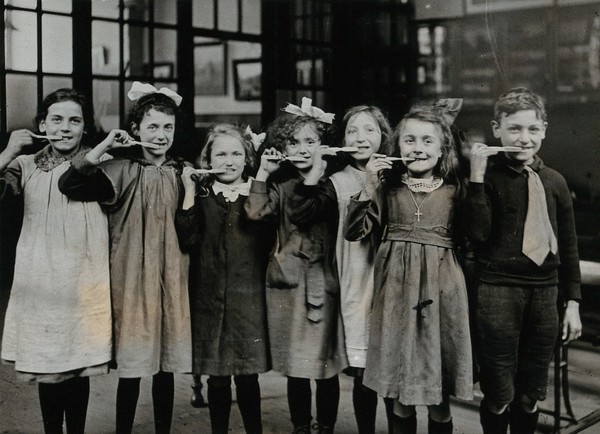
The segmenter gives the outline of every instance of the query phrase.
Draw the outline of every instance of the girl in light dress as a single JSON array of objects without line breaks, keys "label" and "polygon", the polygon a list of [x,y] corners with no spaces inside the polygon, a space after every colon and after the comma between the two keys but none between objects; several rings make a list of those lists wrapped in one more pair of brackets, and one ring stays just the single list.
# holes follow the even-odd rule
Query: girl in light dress
[{"label": "girl in light dress", "polygon": [[12,132],[7,148],[0,154],[0,197],[10,194],[23,196],[24,218],[17,248],[13,283],[5,320],[2,342],[2,360],[14,364],[18,379],[37,383],[45,433],[61,433],[64,419],[69,434],[84,433],[90,386],[89,376],[107,373],[112,354],[112,335],[110,298],[108,226],[106,216],[98,204],[71,201],[59,191],[58,179],[71,165],[71,161],[90,150],[83,143],[94,131],[93,110],[83,95],[71,89],[59,89],[46,97],[38,108],[35,124],[49,143],[39,152],[29,155],[19,155],[37,139],[31,131],[25,129]]},{"label": "girl in light dress", "polygon": [[375,260],[375,291],[364,383],[386,399],[386,405],[393,405],[394,412],[390,426],[391,433],[416,433],[416,406],[423,405],[429,408],[429,433],[452,433],[452,423],[449,402],[450,394],[462,399],[472,399],[472,364],[466,287],[461,268],[454,251],[453,227],[460,183],[456,175],[457,160],[450,127],[442,109],[430,107],[415,107],[407,114],[394,131],[392,142],[398,149],[403,165],[374,154],[367,165],[369,176],[364,189],[351,201],[345,223],[345,232],[347,240],[360,240],[374,233],[381,237]]}]

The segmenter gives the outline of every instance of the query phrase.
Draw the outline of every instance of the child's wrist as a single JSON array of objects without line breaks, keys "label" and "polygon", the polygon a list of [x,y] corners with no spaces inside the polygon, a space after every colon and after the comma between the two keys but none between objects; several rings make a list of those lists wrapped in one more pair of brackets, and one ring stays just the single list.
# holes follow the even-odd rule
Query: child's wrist
[{"label": "child's wrist", "polygon": [[255,178],[257,181],[261,181],[263,182],[267,180],[270,174],[267,170],[261,167],[258,171],[255,177]]}]

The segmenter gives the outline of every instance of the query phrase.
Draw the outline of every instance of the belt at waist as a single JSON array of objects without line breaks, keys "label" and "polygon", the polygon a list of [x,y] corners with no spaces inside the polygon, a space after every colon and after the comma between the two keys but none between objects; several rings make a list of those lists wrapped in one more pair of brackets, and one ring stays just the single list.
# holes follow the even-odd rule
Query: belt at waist
[{"label": "belt at waist", "polygon": [[411,242],[448,248],[454,248],[452,237],[452,233],[448,228],[439,226],[437,227],[422,227],[410,225],[398,224],[388,224],[385,229],[382,237],[382,241],[390,240],[391,241],[400,241]]}]

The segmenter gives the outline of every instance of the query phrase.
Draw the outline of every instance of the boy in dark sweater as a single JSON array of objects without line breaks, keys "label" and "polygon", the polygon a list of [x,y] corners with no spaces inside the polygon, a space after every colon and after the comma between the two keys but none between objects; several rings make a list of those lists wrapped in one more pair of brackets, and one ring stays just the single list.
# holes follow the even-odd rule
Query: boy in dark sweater
[{"label": "boy in dark sweater", "polygon": [[[557,299],[559,291],[566,304],[562,327],[562,340],[568,343],[581,335],[581,323],[579,315],[580,287],[579,260],[571,196],[564,178],[557,172],[547,167],[537,155],[547,128],[545,108],[541,97],[525,88],[516,88],[499,97],[495,105],[495,118],[491,123],[494,135],[501,141],[502,147],[490,147],[480,143],[474,144],[471,151],[471,169],[466,208],[468,237],[475,243],[478,259],[477,320],[480,343],[478,350],[481,389],[484,395],[480,408],[480,416],[484,434],[505,433],[510,422],[511,433],[534,433],[538,418],[537,401],[545,399],[549,367],[558,334],[559,318]],[[500,154],[488,169],[488,157]]]}]

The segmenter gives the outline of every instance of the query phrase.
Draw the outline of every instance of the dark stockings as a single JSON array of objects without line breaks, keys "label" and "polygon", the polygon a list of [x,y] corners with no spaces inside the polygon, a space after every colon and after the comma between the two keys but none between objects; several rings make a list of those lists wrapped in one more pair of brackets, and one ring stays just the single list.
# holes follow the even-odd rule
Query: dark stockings
[{"label": "dark stockings", "polygon": [[40,404],[44,426],[44,433],[49,434],[62,433],[63,417],[66,419],[67,431],[70,434],[84,434],[88,402],[89,398],[89,377],[75,377],[59,383],[39,383],[38,386]]},{"label": "dark stockings", "polygon": [[[294,377],[288,377],[287,387],[288,399],[288,403],[292,422],[295,427],[301,427],[310,425],[311,419],[311,392],[310,379]],[[320,425],[333,428],[337,418],[338,406],[340,393],[339,386],[339,378],[337,375],[328,379],[316,380],[317,388],[316,395],[317,420]]]},{"label": "dark stockings", "polygon": [[363,385],[363,376],[356,376],[354,379],[354,383],[352,395],[354,411],[359,434],[375,434],[375,427],[377,404],[378,397],[376,392]]},{"label": "dark stockings", "polygon": [[[164,372],[161,371],[153,376],[152,390],[154,413],[155,430],[157,434],[168,434],[170,430],[172,418],[174,394],[174,377],[172,373]],[[133,428],[140,387],[140,378],[120,378],[117,391],[117,399],[116,430],[117,434],[130,434]]]},{"label": "dark stockings", "polygon": [[[251,434],[262,434],[260,391],[260,387],[258,381],[258,374],[252,374],[248,375],[238,375],[234,376],[236,387],[237,402],[243,421],[246,433]],[[223,434],[229,432],[229,421],[232,401],[231,380],[231,376],[209,376],[207,383],[207,390],[212,433],[215,434]]]}]

